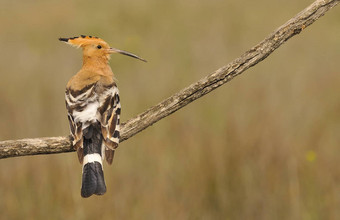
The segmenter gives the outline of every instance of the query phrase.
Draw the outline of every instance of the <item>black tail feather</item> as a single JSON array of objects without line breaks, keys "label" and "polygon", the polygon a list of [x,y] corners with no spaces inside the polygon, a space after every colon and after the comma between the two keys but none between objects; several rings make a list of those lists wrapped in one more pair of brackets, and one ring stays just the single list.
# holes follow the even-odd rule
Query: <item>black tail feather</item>
[{"label": "black tail feather", "polygon": [[[103,171],[102,164],[96,161],[92,161],[85,164],[84,163],[83,170],[81,196],[85,198],[89,197],[94,194],[98,195],[102,195],[106,192],[106,188]],[[102,151],[101,152],[102,143],[103,139],[101,133],[101,128],[99,122],[92,124],[83,130],[83,153],[84,157],[90,154],[99,154],[101,157]]]},{"label": "black tail feather", "polygon": [[95,163],[96,167],[97,179],[97,187],[95,192],[93,192],[97,195],[101,195],[105,194],[106,190],[106,186],[105,183],[103,170],[101,164]]},{"label": "black tail feather", "polygon": [[83,171],[82,181],[81,196],[85,198],[89,197],[94,194],[99,195],[103,195],[106,191],[106,184],[105,186],[104,176],[101,164],[97,162],[93,162],[95,163],[88,163],[84,166]]}]

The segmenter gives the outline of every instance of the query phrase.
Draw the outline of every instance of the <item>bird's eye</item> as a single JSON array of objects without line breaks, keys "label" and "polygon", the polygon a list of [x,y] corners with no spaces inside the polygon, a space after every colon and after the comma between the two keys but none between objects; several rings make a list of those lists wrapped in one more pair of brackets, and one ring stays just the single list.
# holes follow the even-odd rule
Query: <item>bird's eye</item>
[{"label": "bird's eye", "polygon": [[98,45],[97,48],[100,49],[103,47],[100,45]]}]

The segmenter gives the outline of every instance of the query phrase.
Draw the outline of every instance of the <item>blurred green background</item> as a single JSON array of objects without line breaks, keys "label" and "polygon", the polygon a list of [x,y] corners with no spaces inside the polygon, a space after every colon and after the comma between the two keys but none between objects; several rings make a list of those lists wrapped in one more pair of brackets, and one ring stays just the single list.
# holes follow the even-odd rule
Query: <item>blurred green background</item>
[{"label": "blurred green background", "polygon": [[[105,165],[105,174],[108,191],[103,197],[80,198],[81,167],[75,153],[23,157],[0,160],[0,219],[340,219],[340,65],[340,13],[338,6],[300,34],[290,40],[265,60],[224,86],[166,118],[120,145],[112,167]],[[99,36],[108,42],[111,46],[138,54],[150,62],[145,63],[123,56],[113,55],[110,64],[117,78],[122,100],[122,122],[130,118],[236,58],[308,5],[313,0],[281,0],[238,1],[234,0],[168,1],[151,0],[101,1],[66,1],[0,0],[0,107],[0,140],[69,135],[64,99],[65,86],[69,78],[81,68],[81,52],[58,41],[58,37],[73,37],[81,34]]]}]

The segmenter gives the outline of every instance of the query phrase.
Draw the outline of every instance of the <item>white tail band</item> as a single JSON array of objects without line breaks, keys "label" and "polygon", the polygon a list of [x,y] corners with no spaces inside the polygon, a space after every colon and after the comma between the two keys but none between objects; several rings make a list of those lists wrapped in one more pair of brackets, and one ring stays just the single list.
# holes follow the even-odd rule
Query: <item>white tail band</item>
[{"label": "white tail band", "polygon": [[83,167],[88,163],[92,163],[97,162],[101,164],[102,166],[102,157],[99,155],[101,154],[95,153],[91,154],[88,154],[84,156],[83,163]]}]

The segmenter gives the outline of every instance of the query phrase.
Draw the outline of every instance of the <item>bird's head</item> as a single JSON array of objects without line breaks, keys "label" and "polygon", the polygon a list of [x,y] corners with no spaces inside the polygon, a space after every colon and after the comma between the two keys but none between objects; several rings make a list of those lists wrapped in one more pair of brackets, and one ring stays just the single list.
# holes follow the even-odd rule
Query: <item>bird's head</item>
[{"label": "bird's head", "polygon": [[97,37],[96,37],[81,35],[80,37],[64,38],[59,38],[60,41],[63,41],[69,44],[78,48],[81,47],[83,50],[83,55],[90,58],[92,57],[95,58],[99,58],[109,60],[110,58],[110,54],[117,53],[118,53],[132,57],[143,61],[146,62],[146,60],[138,56],[128,52],[114,48],[111,48],[108,43],[107,43],[103,40]]}]

